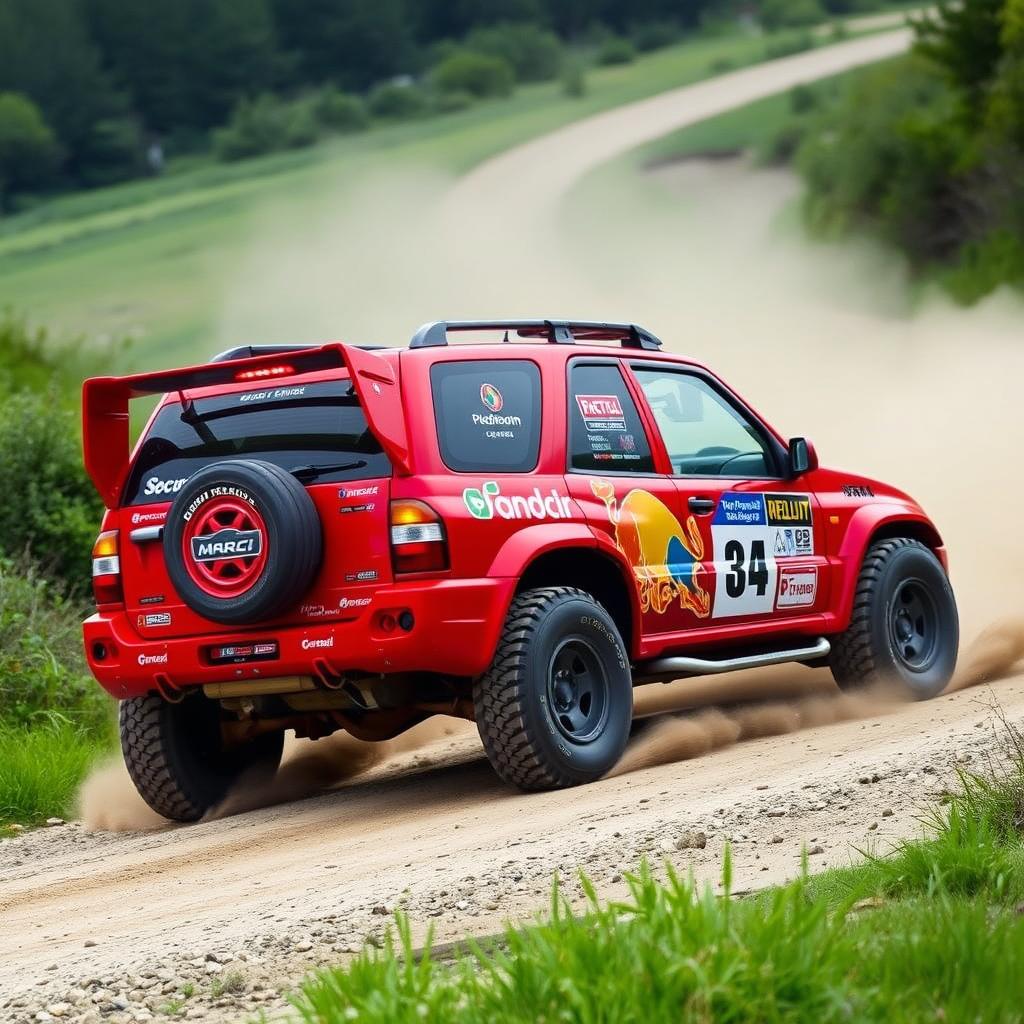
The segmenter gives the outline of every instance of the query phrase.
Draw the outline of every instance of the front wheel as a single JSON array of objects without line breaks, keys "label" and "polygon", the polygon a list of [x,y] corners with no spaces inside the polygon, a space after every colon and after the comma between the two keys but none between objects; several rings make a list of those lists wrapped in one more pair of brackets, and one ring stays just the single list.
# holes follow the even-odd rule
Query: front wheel
[{"label": "front wheel", "polygon": [[522,593],[512,603],[492,666],[474,684],[474,703],[477,726],[489,760],[502,779],[524,790],[556,789],[592,781],[607,773],[619,759],[628,740],[632,715],[632,678],[624,645],[611,615],[589,595],[573,588],[541,588]]},{"label": "front wheel", "polygon": [[153,695],[128,699],[120,703],[119,718],[121,746],[127,770],[138,792],[151,808],[168,819],[185,822],[196,821],[221,802],[243,775],[257,785],[273,776],[279,764],[283,748],[283,732],[264,734],[246,743],[228,746],[222,738],[220,704],[196,693],[175,704]]},{"label": "front wheel", "polygon": [[834,677],[841,688],[848,689],[878,684],[893,687],[902,695],[914,700],[930,699],[941,693],[952,678],[957,660],[959,636],[958,615],[955,600],[947,575],[935,555],[921,543],[904,537],[874,542],[865,556],[857,584],[851,621],[847,631],[833,639],[830,666]]}]

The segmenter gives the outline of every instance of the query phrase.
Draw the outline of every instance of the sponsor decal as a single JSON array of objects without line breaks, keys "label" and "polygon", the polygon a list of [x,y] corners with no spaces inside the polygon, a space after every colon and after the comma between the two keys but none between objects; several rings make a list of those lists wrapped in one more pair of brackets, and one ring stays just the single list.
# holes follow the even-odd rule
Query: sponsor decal
[{"label": "sponsor decal", "polygon": [[812,532],[810,528],[780,528],[775,530],[774,553],[777,557],[792,557],[813,554]]},{"label": "sponsor decal", "polygon": [[166,519],[167,511],[159,511],[161,512],[141,513],[136,512],[132,515],[131,520],[132,525],[138,525],[143,523],[162,522]]},{"label": "sponsor decal", "polygon": [[327,608],[322,604],[305,604],[300,606],[299,610],[300,616],[316,618],[326,617],[333,612]]},{"label": "sponsor decal", "polygon": [[612,431],[624,431],[626,427],[624,410],[618,397],[614,395],[575,395],[576,401],[587,430],[595,432]]},{"label": "sponsor decal", "polygon": [[633,434],[620,434],[618,437],[618,445],[620,449],[625,452],[634,452],[636,448],[635,438]]},{"label": "sponsor decal", "polygon": [[180,478],[168,480],[160,480],[158,477],[154,476],[147,479],[142,493],[146,496],[159,496],[178,493],[187,481],[187,478]]},{"label": "sponsor decal", "polygon": [[767,513],[767,521],[769,525],[780,526],[812,526],[811,502],[809,496],[795,495],[764,494]]},{"label": "sponsor decal", "polygon": [[[515,415],[501,415],[493,413],[485,414],[473,413],[472,420],[475,426],[500,427],[521,427],[523,423],[522,417]],[[506,436],[515,436],[510,431]],[[492,436],[489,432],[487,436]]]},{"label": "sponsor decal", "polygon": [[191,551],[193,559],[197,562],[210,562],[234,558],[253,558],[262,552],[262,533],[258,530],[241,531],[232,529],[222,529],[213,534],[191,538]]},{"label": "sponsor decal", "polygon": [[145,627],[166,627],[171,625],[172,619],[171,614],[167,612],[154,613],[138,616],[138,624],[140,628]]},{"label": "sponsor decal", "polygon": [[372,599],[369,597],[351,597],[343,596],[340,600],[338,605],[339,609],[359,608],[368,606]]},{"label": "sponsor decal", "polygon": [[357,581],[362,582],[369,581],[373,581],[378,578],[378,574],[377,570],[368,569],[346,574],[345,581],[350,582]]},{"label": "sponsor decal", "polygon": [[167,664],[169,655],[165,652],[160,654],[153,654],[149,655],[143,654],[138,655],[137,661],[140,666]]},{"label": "sponsor decal", "polygon": [[488,383],[483,383],[480,388],[480,396],[482,404],[492,413],[499,413],[503,407],[504,403],[503,397],[498,388]]},{"label": "sponsor decal", "polygon": [[334,636],[322,638],[306,638],[302,640],[301,647],[303,650],[326,649],[334,648]]},{"label": "sponsor decal", "polygon": [[702,581],[708,571],[704,562],[705,546],[694,515],[689,516],[684,527],[669,508],[655,495],[643,489],[632,489],[620,500],[616,497],[614,484],[608,480],[591,479],[591,490],[604,503],[614,530],[615,545],[633,568],[642,611],[663,614],[675,605],[701,618],[707,617],[711,609],[710,595]]},{"label": "sponsor decal", "polygon": [[814,555],[811,496],[804,494],[727,492],[721,496],[711,526],[716,575],[715,596],[713,614],[714,618],[771,613],[776,608],[792,607],[796,604],[776,600],[777,593],[781,593],[779,559]]},{"label": "sponsor decal", "polygon": [[507,520],[555,519],[570,518],[572,514],[570,499],[553,488],[545,495],[537,486],[526,496],[518,495],[506,496],[500,494],[500,484],[496,481],[487,481],[479,488],[466,488],[463,492],[463,500],[468,510],[474,518],[488,520],[496,517]]},{"label": "sponsor decal", "polygon": [[813,605],[816,597],[817,579],[817,570],[813,568],[793,570],[782,569],[779,574],[779,584],[776,608],[800,607]]},{"label": "sponsor decal", "polygon": [[189,522],[198,510],[209,500],[220,497],[236,497],[255,507],[256,503],[247,491],[242,488],[231,486],[216,486],[204,491],[193,499],[186,510],[182,514],[183,522]]},{"label": "sponsor decal", "polygon": [[379,490],[379,485],[350,488],[343,488],[339,489],[338,494],[339,499],[374,496],[378,494]]},{"label": "sponsor decal", "polygon": [[255,392],[243,392],[239,397],[239,404],[281,399],[302,397],[306,390],[306,386],[300,386]]},{"label": "sponsor decal", "polygon": [[870,486],[864,485],[857,485],[847,484],[842,486],[842,492],[845,497],[870,498],[874,497],[874,493]]},{"label": "sponsor decal", "polygon": [[373,511],[377,506],[373,503],[366,504],[349,506],[339,506],[339,512],[340,514],[366,512]]},{"label": "sponsor decal", "polygon": [[165,599],[165,595],[161,594],[156,595],[150,595],[141,597],[139,601],[140,605],[151,605],[164,603]]}]

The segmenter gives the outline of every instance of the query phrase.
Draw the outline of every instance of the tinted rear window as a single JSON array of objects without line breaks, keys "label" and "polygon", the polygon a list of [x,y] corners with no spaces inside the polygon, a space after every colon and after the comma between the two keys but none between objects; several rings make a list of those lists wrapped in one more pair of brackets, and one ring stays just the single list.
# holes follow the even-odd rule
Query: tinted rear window
[{"label": "tinted rear window", "polygon": [[162,409],[145,438],[128,479],[123,504],[139,504],[169,500],[193,473],[212,462],[234,458],[258,458],[290,471],[304,466],[332,467],[320,475],[306,477],[311,484],[390,476],[390,463],[370,429],[349,381],[344,380],[242,392],[195,401],[190,411],[176,403]]},{"label": "tinted rear window", "polygon": [[446,467],[458,472],[529,472],[535,468],[538,460],[541,426],[540,372],[536,364],[526,360],[481,360],[437,363],[431,369],[431,381],[440,452]]}]

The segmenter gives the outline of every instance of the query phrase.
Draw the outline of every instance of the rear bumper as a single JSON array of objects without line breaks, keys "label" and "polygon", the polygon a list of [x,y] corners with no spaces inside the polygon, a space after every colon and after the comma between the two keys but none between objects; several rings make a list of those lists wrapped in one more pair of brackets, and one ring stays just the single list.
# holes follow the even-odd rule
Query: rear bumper
[{"label": "rear bumper", "polygon": [[[357,673],[431,672],[456,676],[476,676],[485,670],[492,658],[517,581],[511,578],[486,579],[398,584],[378,589],[368,606],[358,609],[347,619],[261,629],[229,630],[197,636],[159,640],[142,639],[135,630],[130,616],[122,611],[97,613],[86,620],[83,627],[86,655],[93,675],[112,696],[119,699],[142,695],[157,689],[180,688],[214,682],[282,676]],[[241,664],[211,664],[207,651],[213,645],[247,644],[275,641],[279,649],[275,659]],[[387,614],[396,618],[404,610],[412,614],[412,628],[385,630],[380,619]]]}]

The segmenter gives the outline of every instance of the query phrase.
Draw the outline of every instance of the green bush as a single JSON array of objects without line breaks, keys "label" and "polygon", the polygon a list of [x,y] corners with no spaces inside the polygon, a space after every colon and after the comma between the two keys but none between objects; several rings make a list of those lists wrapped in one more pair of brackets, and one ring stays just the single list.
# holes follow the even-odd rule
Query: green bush
[{"label": "green bush", "polygon": [[55,136],[39,110],[31,100],[19,93],[3,92],[0,96],[0,210],[4,209],[5,194],[44,185],[54,177],[61,161],[61,152]]},{"label": "green bush", "polygon": [[373,116],[387,120],[406,120],[421,116],[429,110],[428,101],[423,91],[413,84],[386,83],[378,86],[368,96],[368,107]]},{"label": "green bush", "polygon": [[564,49],[557,35],[533,23],[499,23],[494,25],[475,29],[466,39],[466,47],[475,52],[503,59],[511,66],[518,81],[523,82],[552,80],[558,76],[564,58]]},{"label": "green bush", "polygon": [[798,54],[813,49],[816,45],[814,36],[808,31],[786,33],[777,37],[769,39],[764,45],[764,60],[770,60],[780,59]]},{"label": "green bush", "polygon": [[236,107],[228,124],[213,131],[213,149],[218,158],[224,161],[235,161],[269,153],[312,145],[319,136],[319,111],[315,100],[306,97],[291,101],[284,101],[270,94],[265,94],[253,99],[244,99]]},{"label": "green bush", "polygon": [[597,62],[602,65],[623,65],[633,62],[636,58],[636,49],[630,40],[620,36],[610,36],[601,44],[596,56]]},{"label": "green bush", "polygon": [[648,52],[667,47],[679,41],[683,34],[682,26],[676,21],[672,20],[654,20],[641,22],[631,27],[629,36],[633,44],[639,52]]},{"label": "green bush", "polygon": [[316,96],[315,109],[317,118],[322,125],[331,131],[342,133],[351,133],[365,130],[369,125],[370,118],[365,101],[359,97],[341,91],[332,87],[326,87]]},{"label": "green bush", "polygon": [[37,394],[25,391],[8,395],[0,405],[0,492],[5,498],[0,504],[0,551],[18,559],[28,555],[45,569],[81,591],[87,589],[91,574],[91,551],[102,513],[102,505],[83,469],[77,417],[69,410],[62,409],[56,393]]},{"label": "green bush", "polygon": [[111,716],[111,701],[88,673],[82,648],[81,622],[87,611],[84,599],[70,599],[59,585],[43,576],[29,564],[0,556],[0,724],[20,728],[44,723],[56,716],[62,716],[89,735],[106,736]]},{"label": "green bush", "polygon": [[456,113],[469,108],[476,102],[476,97],[465,91],[440,92],[435,98],[434,107],[439,113]]},{"label": "green bush", "polygon": [[582,98],[587,93],[587,85],[584,62],[575,54],[567,60],[563,69],[561,80],[562,91],[568,98]]},{"label": "green bush", "polygon": [[769,30],[807,26],[818,24],[825,20],[826,14],[819,0],[762,0],[759,14],[762,24]]},{"label": "green bush", "polygon": [[433,69],[432,76],[433,84],[439,92],[464,92],[479,98],[508,96],[514,89],[515,77],[511,64],[503,58],[463,49],[453,53]]}]

